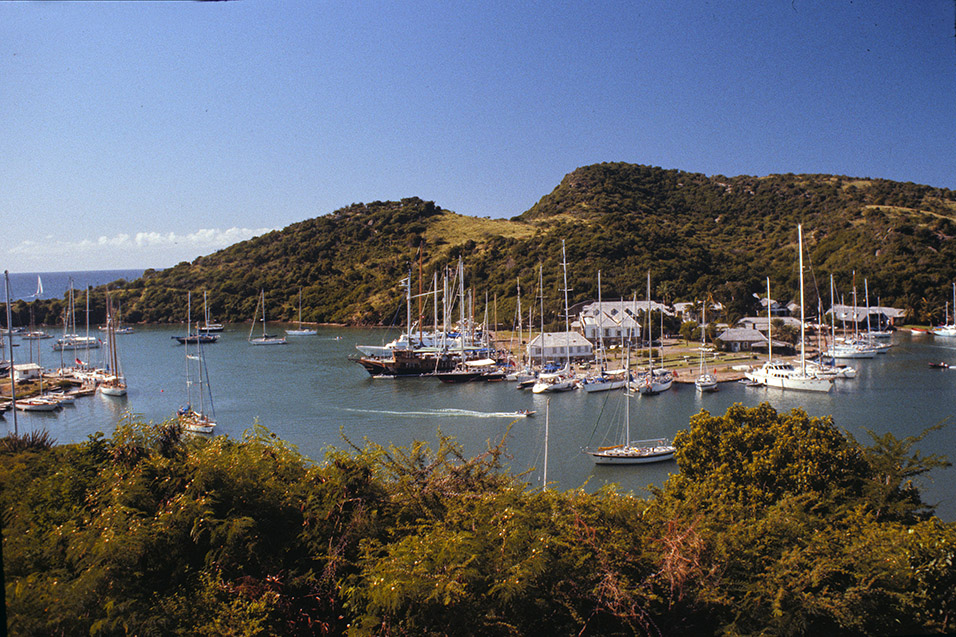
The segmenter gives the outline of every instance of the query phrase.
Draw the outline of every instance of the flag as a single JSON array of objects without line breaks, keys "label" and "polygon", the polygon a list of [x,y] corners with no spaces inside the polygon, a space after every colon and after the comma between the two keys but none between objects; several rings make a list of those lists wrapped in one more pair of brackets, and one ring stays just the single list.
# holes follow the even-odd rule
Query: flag
[{"label": "flag", "polygon": [[76,358],[75,360],[75,364],[79,366],[84,366],[85,364],[80,359]]}]

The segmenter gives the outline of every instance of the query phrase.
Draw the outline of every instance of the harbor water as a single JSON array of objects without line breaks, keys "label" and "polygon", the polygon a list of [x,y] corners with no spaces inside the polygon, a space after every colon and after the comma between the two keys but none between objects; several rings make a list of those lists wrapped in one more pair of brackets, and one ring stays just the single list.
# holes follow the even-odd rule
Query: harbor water
[{"label": "harbor water", "polygon": [[[313,460],[321,461],[328,446],[347,448],[346,438],[359,446],[366,440],[385,445],[407,445],[419,439],[435,444],[439,432],[455,438],[470,456],[505,438],[510,470],[526,474],[529,484],[540,488],[544,463],[545,425],[549,423],[548,483],[551,488],[594,490],[610,482],[640,494],[648,484],[660,484],[678,467],[674,462],[640,466],[595,466],[582,447],[609,442],[621,423],[621,392],[540,394],[516,390],[513,382],[449,384],[426,378],[371,379],[362,367],[348,359],[357,344],[382,344],[396,335],[395,331],[322,327],[315,336],[290,337],[288,346],[253,347],[247,344],[248,325],[227,325],[218,343],[204,347],[219,433],[236,438],[258,422]],[[956,363],[956,343],[902,331],[894,335],[894,346],[886,355],[851,362],[860,372],[854,380],[838,380],[832,393],[822,394],[747,387],[739,383],[723,383],[717,393],[701,395],[690,385],[678,385],[661,395],[631,398],[631,438],[673,437],[701,409],[720,416],[734,402],[752,406],[767,400],[779,411],[802,407],[812,416],[832,415],[836,424],[865,445],[871,442],[866,430],[903,437],[918,434],[932,425],[944,424],[917,445],[923,454],[937,453],[956,461],[956,369],[930,369],[929,361]],[[18,413],[19,431],[45,430],[60,443],[81,442],[96,431],[110,434],[126,412],[155,423],[171,417],[186,401],[184,348],[170,337],[183,333],[180,326],[136,326],[135,333],[117,336],[121,362],[129,384],[128,397],[113,398],[96,394],[54,413]],[[938,513],[944,520],[956,520],[955,469],[936,470],[921,481],[926,499],[939,505]],[[47,368],[59,367],[60,355],[48,340],[39,342],[40,363]],[[14,355],[23,361],[31,347],[23,340]],[[13,431],[13,415],[7,411],[0,430]],[[515,417],[516,410],[536,410],[535,417]],[[106,348],[89,352],[94,364]],[[269,326],[277,333],[283,326]]]}]

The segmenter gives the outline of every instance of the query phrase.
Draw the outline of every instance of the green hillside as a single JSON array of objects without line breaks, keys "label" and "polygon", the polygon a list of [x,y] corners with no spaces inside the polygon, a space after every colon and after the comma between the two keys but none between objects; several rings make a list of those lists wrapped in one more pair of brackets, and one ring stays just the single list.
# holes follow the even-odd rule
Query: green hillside
[{"label": "green hillside", "polygon": [[[671,301],[700,299],[709,293],[728,308],[729,319],[752,312],[753,293],[764,290],[766,276],[771,278],[774,298],[787,300],[797,297],[796,225],[803,223],[807,261],[810,266],[808,308],[815,308],[817,286],[829,307],[829,275],[834,274],[839,292],[850,302],[854,271],[862,305],[863,278],[868,280],[872,301],[908,309],[911,322],[941,322],[956,269],[956,194],[949,190],[907,183],[829,175],[712,176],[624,163],[608,163],[577,168],[529,210],[507,221],[463,216],[417,198],[352,205],[159,272],[151,271],[119,292],[128,321],[180,322],[184,319],[186,291],[208,292],[214,318],[238,322],[252,318],[259,288],[266,290],[269,319],[294,319],[300,287],[305,321],[358,324],[391,324],[401,305],[400,279],[413,271],[416,290],[420,266],[428,289],[433,273],[463,256],[467,281],[475,288],[476,312],[484,312],[484,297],[495,299],[500,322],[512,323],[516,278],[521,278],[527,308],[540,264],[544,268],[546,312],[553,321],[560,309],[560,244],[566,240],[572,303],[597,297],[597,272],[601,271],[604,298],[643,296],[647,270],[651,271],[656,295]],[[58,317],[59,305],[36,309],[47,317]]]}]

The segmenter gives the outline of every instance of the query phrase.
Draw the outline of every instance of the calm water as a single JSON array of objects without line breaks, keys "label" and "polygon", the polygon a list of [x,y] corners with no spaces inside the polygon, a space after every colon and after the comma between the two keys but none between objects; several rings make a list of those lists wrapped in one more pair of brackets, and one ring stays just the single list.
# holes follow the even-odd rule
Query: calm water
[{"label": "calm water", "polygon": [[[37,289],[37,279],[39,275],[42,284],[43,292],[36,298],[43,299],[63,299],[70,286],[70,281],[72,277],[74,290],[79,294],[88,286],[94,287],[112,282],[122,278],[131,281],[143,275],[144,269],[128,269],[124,270],[113,270],[13,273],[9,273],[10,289],[10,300],[24,299],[29,300],[33,299]],[[0,305],[5,301],[5,296],[0,299]],[[5,316],[1,319],[5,326]],[[0,289],[3,284],[0,280]]]},{"label": "calm water", "polygon": [[[356,343],[378,344],[396,335],[392,331],[321,327],[318,336],[290,337],[288,346],[254,347],[246,343],[248,326],[233,325],[215,345],[205,347],[220,433],[238,437],[257,420],[309,457],[320,461],[327,446],[345,447],[342,434],[358,444],[365,438],[378,443],[405,445],[415,440],[435,441],[438,430],[455,438],[473,455],[508,433],[507,447],[514,472],[529,471],[528,481],[540,486],[543,461],[546,396],[517,391],[508,383],[446,385],[430,379],[371,379],[360,366],[348,360]],[[956,461],[956,399],[956,370],[928,369],[928,361],[945,360],[956,364],[956,346],[904,333],[895,336],[896,346],[886,355],[854,362],[860,373],[855,380],[838,381],[833,392],[825,396],[723,383],[718,393],[701,396],[689,385],[675,385],[675,389],[658,396],[632,399],[632,438],[672,436],[701,408],[720,415],[736,401],[749,406],[768,400],[778,411],[803,406],[812,416],[833,415],[836,423],[864,443],[870,441],[864,429],[904,437],[941,422],[947,426],[920,442],[922,453],[940,453]],[[18,414],[20,430],[47,429],[60,443],[81,441],[94,431],[110,432],[126,409],[156,423],[170,417],[185,400],[183,347],[170,338],[183,328],[138,325],[134,334],[118,336],[121,358],[130,386],[128,398],[87,397],[55,414]],[[598,467],[580,451],[593,438],[598,444],[620,402],[620,394],[573,392],[551,396],[548,481],[558,488],[596,487],[613,482],[628,490],[639,490],[649,484],[660,484],[677,465],[670,463],[638,467]],[[956,500],[952,488],[956,470],[937,471],[923,483],[928,499],[939,503],[943,519],[956,520]],[[56,367],[60,359],[49,341],[42,341],[41,364]],[[537,418],[514,418],[508,413],[520,409],[537,409]],[[0,427],[12,430],[12,414],[7,411]],[[29,350],[25,341],[15,354],[22,360]]]}]

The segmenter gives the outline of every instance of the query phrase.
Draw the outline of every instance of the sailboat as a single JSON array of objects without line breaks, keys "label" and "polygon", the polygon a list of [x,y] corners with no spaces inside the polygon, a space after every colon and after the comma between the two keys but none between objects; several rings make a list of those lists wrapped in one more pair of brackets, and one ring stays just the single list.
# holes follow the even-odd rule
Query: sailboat
[{"label": "sailboat", "polygon": [[663,307],[661,311],[661,367],[654,370],[653,355],[653,346],[651,332],[651,287],[650,272],[648,272],[647,281],[647,311],[646,316],[648,351],[649,356],[648,363],[648,371],[643,377],[632,383],[642,395],[656,395],[671,388],[673,381],[673,374],[664,368],[663,343],[664,330],[663,323]]},{"label": "sailboat", "polygon": [[86,350],[88,359],[88,349],[100,348],[100,341],[95,337],[89,335],[89,287],[86,292],[87,302],[87,327],[85,336],[80,336],[76,331],[75,298],[72,278],[70,279],[69,302],[68,312],[64,324],[64,335],[53,344],[54,351],[62,351],[69,350],[73,351]]},{"label": "sailboat", "polygon": [[[931,332],[934,336],[951,337],[956,337],[956,281],[953,284],[953,296],[954,300],[953,305],[954,313],[954,319],[952,323],[945,324],[931,330]],[[949,313],[947,308],[947,321],[949,318]]]},{"label": "sailboat", "polygon": [[[562,240],[562,262],[564,277],[564,300],[566,325],[565,338],[566,362],[564,367],[557,372],[540,374],[537,381],[532,388],[534,394],[549,392],[561,392],[573,390],[576,386],[576,380],[570,366],[570,333],[567,291],[567,266],[564,240]],[[545,339],[544,331],[541,335],[541,349],[543,358]]]},{"label": "sailboat", "polygon": [[[593,461],[597,464],[645,464],[672,460],[676,449],[668,439],[641,440],[635,441],[630,441],[630,399],[631,393],[625,385],[621,391],[624,402],[624,420],[622,430],[622,441],[616,445],[585,449],[585,453],[591,456]],[[625,369],[629,369],[629,345],[626,356]]]},{"label": "sailboat", "polygon": [[786,389],[809,391],[828,392],[833,388],[833,377],[819,376],[807,371],[805,352],[804,288],[802,241],[802,225],[798,225],[799,264],[800,276],[800,306],[801,310],[800,331],[800,369],[796,369],[789,361],[773,361],[772,356],[772,341],[769,322],[770,294],[769,278],[767,279],[768,295],[768,340],[769,344],[768,359],[762,367],[745,373],[746,378],[755,384]]},{"label": "sailboat", "polygon": [[107,365],[107,375],[98,386],[99,391],[104,395],[115,397],[121,397],[127,395],[127,384],[120,367],[117,345],[116,332],[117,317],[113,311],[111,297],[107,294],[107,346],[108,350]]},{"label": "sailboat", "polygon": [[[248,339],[248,342],[252,345],[276,345],[287,344],[287,340],[283,337],[279,337],[272,335],[266,333],[265,299],[264,294],[264,290],[260,290],[260,298],[254,316]],[[253,333],[258,316],[260,306],[262,309],[262,336],[253,338]]]},{"label": "sailboat", "polygon": [[224,331],[224,326],[220,323],[210,322],[210,314],[207,301],[207,292],[203,291],[204,307],[204,324],[199,326],[198,327],[198,331],[204,333],[216,333]]},{"label": "sailboat", "polygon": [[[210,333],[203,330],[201,326],[197,323],[195,332],[192,330],[191,317],[191,293],[188,293],[186,333],[184,336],[172,336],[171,338],[175,339],[181,344],[209,344],[218,342],[219,334]],[[207,326],[208,326],[208,310],[205,309]],[[204,291],[204,309],[206,306]]]},{"label": "sailboat", "polygon": [[595,355],[595,362],[600,366],[597,375],[589,375],[581,381],[580,386],[584,391],[589,393],[619,389],[627,384],[629,375],[627,370],[623,369],[605,370],[607,359],[605,346],[603,338],[604,328],[604,316],[602,304],[601,273],[599,269],[598,274],[598,317],[597,324],[599,345]]},{"label": "sailboat", "polygon": [[718,387],[716,376],[707,370],[706,359],[706,308],[707,302],[705,299],[702,310],[701,339],[699,370],[699,374],[695,381],[695,387],[701,393],[717,391]]},{"label": "sailboat", "polygon": [[[177,421],[184,431],[192,433],[212,433],[216,426],[214,409],[208,373],[203,352],[203,340],[199,340],[191,342],[184,342],[184,348],[186,364],[186,392],[187,402],[185,406],[179,409],[176,417]],[[191,321],[191,294],[187,294],[187,334]],[[194,398],[193,385],[198,385],[198,392],[195,396],[199,404],[197,409],[193,402]],[[195,353],[190,353],[189,344],[196,345]],[[190,373],[192,366],[196,368],[195,374]]]},{"label": "sailboat", "polygon": [[298,329],[286,329],[286,334],[291,336],[306,335],[313,335],[317,334],[317,330],[302,327],[302,292],[300,288],[298,296]]}]

